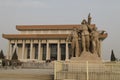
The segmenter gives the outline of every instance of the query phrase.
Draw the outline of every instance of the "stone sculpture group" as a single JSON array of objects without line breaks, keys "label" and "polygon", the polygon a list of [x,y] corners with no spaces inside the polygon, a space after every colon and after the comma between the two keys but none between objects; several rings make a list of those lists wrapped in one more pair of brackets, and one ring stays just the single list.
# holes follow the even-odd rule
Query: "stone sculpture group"
[{"label": "stone sculpture group", "polygon": [[101,54],[100,53],[100,38],[99,40],[100,36],[99,38],[100,34],[99,31],[98,31],[96,26],[92,27],[91,26],[91,18],[89,13],[88,17],[88,21],[85,20],[85,19],[81,22],[81,26],[78,28],[74,27],[73,30],[69,36],[68,35],[67,41],[71,41],[71,48],[72,54],[71,52],[72,57],[79,57],[83,54],[87,52],[92,54],[96,54],[99,58]]}]

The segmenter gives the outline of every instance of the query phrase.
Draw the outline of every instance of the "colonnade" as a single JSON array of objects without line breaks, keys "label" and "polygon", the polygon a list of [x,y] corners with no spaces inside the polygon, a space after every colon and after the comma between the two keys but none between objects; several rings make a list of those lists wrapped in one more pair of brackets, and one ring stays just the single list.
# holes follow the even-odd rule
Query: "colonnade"
[{"label": "colonnade", "polygon": [[[29,44],[30,48],[29,46],[30,50],[30,58],[28,59],[32,59],[30,60],[35,59],[33,55],[34,53],[35,55],[34,49],[33,51],[33,46],[34,44],[33,39],[32,41],[31,39],[29,43],[26,43],[26,40],[22,40],[22,42],[20,43],[18,43],[18,40],[14,40],[14,42],[9,41],[9,45],[7,58],[10,59],[11,59],[13,54],[15,50],[15,49],[19,49],[20,48],[16,45],[20,44],[21,46],[21,47],[20,51],[21,49],[20,53],[18,53],[17,52],[19,59],[23,60],[28,58],[24,55],[27,54],[26,51],[26,44]],[[43,43],[42,42],[41,40],[38,40],[38,43],[34,43],[37,44],[38,49],[37,52],[38,55],[37,60],[42,61],[43,59],[42,60],[43,53],[41,48]],[[53,44],[51,43],[48,41],[50,40],[46,40],[46,42],[44,43],[46,46],[46,59],[44,60],[51,60],[50,53],[51,55],[50,50],[50,44]],[[57,60],[60,61],[61,59],[61,49],[60,45],[64,43],[61,43],[58,39],[58,41],[54,43],[55,44],[57,45],[57,53],[56,51],[57,55],[56,53],[57,57]],[[65,53],[66,57],[65,55],[65,60],[69,60],[69,45],[68,47],[69,43],[68,42],[64,42],[65,46]]]}]

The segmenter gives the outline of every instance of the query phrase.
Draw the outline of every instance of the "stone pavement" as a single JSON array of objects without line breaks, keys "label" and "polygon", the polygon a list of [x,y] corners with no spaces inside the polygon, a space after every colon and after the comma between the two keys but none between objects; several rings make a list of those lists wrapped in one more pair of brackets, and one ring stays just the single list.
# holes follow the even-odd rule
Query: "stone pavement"
[{"label": "stone pavement", "polygon": [[0,80],[53,80],[53,69],[5,69],[7,70],[3,69],[0,69]]}]

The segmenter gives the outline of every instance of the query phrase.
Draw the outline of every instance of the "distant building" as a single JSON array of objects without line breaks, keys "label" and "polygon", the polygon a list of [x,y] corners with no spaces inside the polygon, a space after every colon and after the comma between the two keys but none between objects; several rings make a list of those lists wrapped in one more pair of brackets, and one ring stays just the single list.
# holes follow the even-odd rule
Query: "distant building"
[{"label": "distant building", "polygon": [[[47,60],[69,60],[71,55],[70,54],[71,50],[70,52],[71,42],[66,42],[67,37],[72,31],[74,27],[80,28],[79,27],[81,26],[76,24],[74,25],[17,25],[16,28],[19,32],[20,30],[20,34],[2,34],[3,38],[8,39],[9,43],[9,46],[7,56],[8,59],[11,59],[13,52],[14,54],[15,48],[17,51],[18,59],[23,61],[36,60],[42,61]],[[101,38],[102,39],[106,38],[107,35],[101,35],[100,39]],[[95,27],[95,24],[91,24],[91,27]]]}]

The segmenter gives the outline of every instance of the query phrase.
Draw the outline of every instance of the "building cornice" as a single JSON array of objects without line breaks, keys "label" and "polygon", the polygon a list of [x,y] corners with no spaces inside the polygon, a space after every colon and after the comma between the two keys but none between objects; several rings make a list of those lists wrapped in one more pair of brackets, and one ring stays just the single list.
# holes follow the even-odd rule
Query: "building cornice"
[{"label": "building cornice", "polygon": [[[9,40],[18,39],[65,39],[70,35],[68,34],[2,34],[2,37]],[[104,34],[100,34],[99,38],[103,40],[109,35],[106,33]]]},{"label": "building cornice", "polygon": [[[71,30],[75,27],[78,28],[82,25],[78,24],[73,24],[71,25],[16,25],[16,29],[20,31],[22,31],[29,30],[27,31],[31,30],[29,31],[34,30]],[[91,24],[91,27],[95,27],[95,24]]]},{"label": "building cornice", "polygon": [[3,34],[2,37],[8,39],[51,39],[49,38],[54,39],[66,39],[68,35],[69,34]]}]

